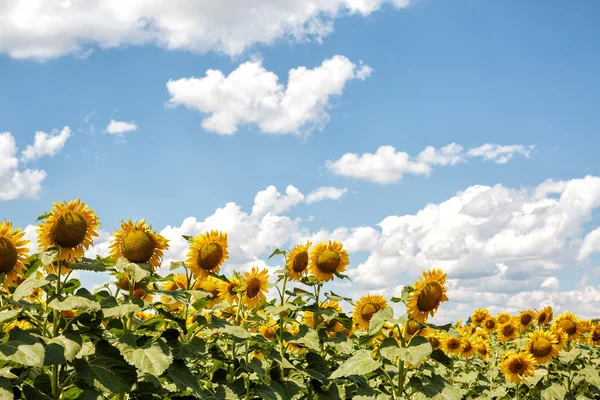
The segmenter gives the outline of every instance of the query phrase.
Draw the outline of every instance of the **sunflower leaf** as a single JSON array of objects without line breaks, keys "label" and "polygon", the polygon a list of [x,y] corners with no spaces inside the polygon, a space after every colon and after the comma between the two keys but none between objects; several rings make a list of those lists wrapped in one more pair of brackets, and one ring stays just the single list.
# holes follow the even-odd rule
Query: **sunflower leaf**
[{"label": "sunflower leaf", "polygon": [[160,376],[170,366],[173,361],[173,356],[168,346],[162,338],[142,346],[137,345],[135,336],[131,334],[127,334],[119,338],[119,350],[124,359],[130,364],[136,367],[140,372],[156,376]]},{"label": "sunflower leaf", "polygon": [[43,366],[45,353],[44,346],[31,334],[16,327],[9,331],[9,340],[5,343],[0,343],[0,360],[7,361],[22,365],[41,368]]},{"label": "sunflower leaf", "polygon": [[325,295],[329,300],[334,301],[340,302],[342,301],[346,301],[350,303],[352,303],[352,299],[338,295],[332,292],[328,293],[325,294]]},{"label": "sunflower leaf", "polygon": [[49,340],[48,344],[56,344],[64,348],[64,356],[65,360],[69,362],[72,361],[81,349],[82,345],[82,339],[80,335],[76,334],[66,334],[55,337]]},{"label": "sunflower leaf", "polygon": [[288,253],[285,251],[283,251],[277,248],[272,253],[268,258],[269,259],[276,255],[281,254],[285,256]]},{"label": "sunflower leaf", "polygon": [[76,295],[74,296],[69,296],[62,298],[56,297],[48,303],[48,307],[60,311],[73,310],[98,311],[101,309],[100,303],[91,300],[85,297]]},{"label": "sunflower leaf", "polygon": [[32,290],[37,288],[42,287],[51,282],[50,280],[43,278],[37,278],[34,274],[20,284],[16,289],[13,295],[13,300],[18,301],[23,298],[31,295]]},{"label": "sunflower leaf", "polygon": [[72,264],[67,264],[67,267],[74,270],[81,270],[97,272],[103,272],[107,271],[105,264],[98,260],[94,260],[87,258],[83,258],[82,260]]},{"label": "sunflower leaf", "polygon": [[43,214],[37,217],[36,221],[35,222],[43,221],[44,220],[51,216],[51,214],[50,213],[47,213]]},{"label": "sunflower leaf", "polygon": [[152,269],[150,265],[144,264],[130,263],[127,259],[123,258],[119,258],[115,266],[117,270],[123,273],[129,273],[130,277],[137,283],[141,281],[150,275]]},{"label": "sunflower leaf", "polygon": [[39,254],[39,258],[43,266],[45,267],[49,265],[54,262],[59,253],[58,249],[54,247],[50,247],[52,248],[49,248],[45,251]]},{"label": "sunflower leaf", "polygon": [[385,323],[393,318],[393,310],[390,306],[380,310],[375,313],[369,321],[369,325],[368,334],[372,335],[380,331],[383,327]]},{"label": "sunflower leaf", "polygon": [[541,392],[541,398],[544,400],[561,400],[565,399],[566,393],[566,388],[562,385],[553,381],[549,386],[545,387]]},{"label": "sunflower leaf", "polygon": [[330,379],[334,379],[356,375],[363,376],[381,367],[381,362],[372,358],[370,351],[364,350],[358,350],[356,354],[346,361],[336,370],[330,375]]},{"label": "sunflower leaf", "polygon": [[11,321],[17,317],[20,314],[21,310],[3,310],[5,311],[0,311],[0,324]]},{"label": "sunflower leaf", "polygon": [[113,317],[118,316],[118,317],[126,315],[132,312],[137,312],[141,311],[141,307],[135,304],[131,303],[124,303],[119,305],[105,308],[103,307],[102,309],[104,317]]},{"label": "sunflower leaf", "polygon": [[172,271],[180,268],[185,266],[184,262],[180,261],[176,262],[171,262],[169,270]]}]

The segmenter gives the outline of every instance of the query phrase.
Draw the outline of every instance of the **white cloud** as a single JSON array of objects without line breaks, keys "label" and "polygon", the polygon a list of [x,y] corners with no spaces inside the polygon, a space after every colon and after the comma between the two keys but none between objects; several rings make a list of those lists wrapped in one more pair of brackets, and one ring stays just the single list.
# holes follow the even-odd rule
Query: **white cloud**
[{"label": "white cloud", "polygon": [[479,147],[470,149],[468,152],[469,156],[476,157],[481,157],[486,160],[490,160],[497,164],[505,164],[516,154],[520,154],[527,158],[530,158],[535,146],[531,145],[530,146],[518,145],[505,145],[491,144],[487,143]]},{"label": "white cloud", "polygon": [[342,188],[328,187],[321,187],[312,191],[306,198],[306,202],[309,204],[325,200],[338,200],[347,192],[347,188],[340,189]]},{"label": "white cloud", "polygon": [[89,56],[95,47],[106,48],[152,44],[168,49],[176,49],[200,52],[214,51],[236,56],[255,44],[271,44],[280,39],[290,39],[298,41],[314,40],[319,41],[333,32],[334,19],[347,15],[360,14],[366,16],[377,10],[386,2],[399,8],[408,6],[408,0],[288,0],[232,0],[223,7],[210,2],[177,0],[167,2],[156,0],[143,1],[81,0],[46,0],[42,1],[0,1],[0,52],[7,53],[14,58],[50,59],[67,54],[76,54],[83,57]]},{"label": "white cloud", "polygon": [[52,157],[62,150],[71,135],[70,127],[66,126],[59,132],[55,129],[49,134],[42,131],[35,132],[34,143],[28,146],[22,152],[21,160],[26,162],[38,159],[44,156],[48,156]]},{"label": "white cloud", "polygon": [[372,70],[366,66],[357,66],[345,57],[338,55],[323,61],[321,65],[311,69],[304,67],[293,68],[289,72],[287,87],[280,83],[277,75],[265,69],[260,60],[245,62],[227,76],[218,70],[208,70],[203,78],[185,78],[168,81],[167,88],[171,97],[168,104],[172,106],[182,105],[208,115],[202,122],[202,127],[206,130],[225,135],[234,134],[240,125],[257,125],[261,132],[276,134],[297,134],[308,133],[315,128],[322,128],[329,118],[327,111],[331,96],[341,94],[348,81],[355,79],[366,79]]},{"label": "white cloud", "polygon": [[590,255],[595,253],[600,252],[600,227],[590,232],[584,239],[579,254],[578,259],[582,261],[588,259]]},{"label": "white cloud", "polygon": [[41,184],[47,175],[45,171],[28,169],[24,170],[19,170],[19,160],[17,157],[17,149],[14,138],[9,132],[0,133],[0,200],[12,200],[22,198],[35,198],[42,190]]},{"label": "white cloud", "polygon": [[554,291],[558,290],[559,286],[559,280],[555,277],[549,277],[543,281],[541,285],[541,289],[546,289]]},{"label": "white cloud", "polygon": [[117,135],[132,131],[136,131],[138,127],[134,122],[130,122],[111,120],[107,127],[106,126],[105,132],[109,134]]},{"label": "white cloud", "polygon": [[524,154],[528,159],[534,146],[513,145],[505,146],[486,144],[477,148],[473,148],[466,152],[463,147],[455,143],[451,143],[438,149],[432,146],[428,146],[412,160],[408,153],[400,151],[389,145],[379,147],[375,153],[365,153],[361,155],[354,153],[347,153],[335,161],[327,161],[325,166],[336,175],[360,179],[381,184],[388,184],[400,181],[405,174],[423,175],[428,176],[432,171],[434,166],[453,166],[467,161],[469,157],[479,157],[491,160],[499,164],[507,163],[516,153]]}]

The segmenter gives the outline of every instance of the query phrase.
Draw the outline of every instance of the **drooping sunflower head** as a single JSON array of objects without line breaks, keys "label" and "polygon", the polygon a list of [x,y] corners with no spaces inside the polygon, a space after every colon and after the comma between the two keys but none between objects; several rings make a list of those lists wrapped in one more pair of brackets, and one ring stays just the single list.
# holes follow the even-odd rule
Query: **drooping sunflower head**
[{"label": "drooping sunflower head", "polygon": [[600,323],[597,323],[592,325],[589,334],[590,332],[589,343],[591,345],[600,345]]},{"label": "drooping sunflower head", "polygon": [[532,355],[528,353],[522,352],[521,353],[509,352],[503,356],[500,368],[507,380],[514,383],[520,383],[523,378],[526,377],[533,376],[535,371],[536,361]]},{"label": "drooping sunflower head", "polygon": [[569,339],[569,338],[568,334],[562,329],[557,327],[551,329],[551,333],[555,336],[559,350],[559,351],[563,349],[567,343]]},{"label": "drooping sunflower head", "polygon": [[286,264],[287,275],[290,280],[297,281],[301,279],[308,271],[309,257],[309,249],[312,244],[309,240],[305,245],[298,245],[293,248],[290,252],[287,257]]},{"label": "drooping sunflower head", "polygon": [[542,309],[542,311],[541,309],[537,315],[537,321],[536,321],[538,326],[545,326],[547,325],[552,321],[553,317],[553,310],[551,306],[547,306]]},{"label": "drooping sunflower head", "polygon": [[555,335],[548,331],[536,330],[528,334],[528,339],[524,350],[533,356],[538,364],[544,364],[558,356],[559,349],[558,340]]},{"label": "drooping sunflower head", "polygon": [[521,330],[525,330],[535,321],[537,316],[534,310],[525,310],[520,313],[518,319],[519,323],[519,327]]},{"label": "drooping sunflower head", "polygon": [[464,337],[461,340],[461,347],[460,356],[464,358],[469,358],[473,356],[475,354],[476,350],[470,338]]},{"label": "drooping sunflower head", "polygon": [[567,334],[569,339],[573,340],[578,338],[583,332],[584,328],[579,318],[570,312],[565,312],[558,316],[554,322],[553,327],[555,329],[560,328]]},{"label": "drooping sunflower head", "polygon": [[0,273],[5,273],[4,277],[3,288],[16,283],[17,279],[23,275],[24,271],[24,262],[29,251],[25,246],[29,241],[21,239],[26,233],[17,228],[13,229],[11,222],[5,221],[0,223]]},{"label": "drooping sunflower head", "polygon": [[324,242],[320,244],[315,245],[310,255],[309,266],[310,272],[318,279],[322,281],[329,281],[333,279],[335,273],[341,273],[345,271],[346,267],[349,263],[349,258],[341,243],[337,241],[329,241],[328,244]]},{"label": "drooping sunflower head", "polygon": [[123,257],[133,263],[149,263],[155,269],[159,267],[161,263],[164,251],[168,249],[168,240],[150,229],[146,224],[144,219],[138,222],[127,221],[121,221],[121,229],[116,231],[113,235],[113,239],[110,248],[110,255],[117,259]]},{"label": "drooping sunflower head", "polygon": [[513,340],[517,335],[518,331],[518,327],[512,319],[511,321],[498,325],[497,331],[498,337],[501,341],[508,341]]},{"label": "drooping sunflower head", "polygon": [[37,229],[38,234],[39,250],[42,251],[50,246],[57,245],[61,248],[57,258],[60,261],[73,262],[84,256],[84,250],[89,248],[93,243],[93,238],[98,236],[97,230],[99,226],[99,218],[95,215],[94,210],[90,210],[87,204],[78,199],[70,202],[54,203],[54,207],[45,220]]},{"label": "drooping sunflower head", "polygon": [[426,338],[429,342],[432,348],[432,350],[436,350],[441,348],[442,344],[442,340],[440,335],[434,334],[435,335],[430,335],[426,337]]},{"label": "drooping sunflower head", "polygon": [[236,290],[241,286],[241,280],[235,277],[229,278],[229,282],[224,281],[220,281],[218,286],[219,290],[219,295],[221,299],[228,302],[232,305],[238,303],[238,293]]},{"label": "drooping sunflower head", "polygon": [[244,304],[246,304],[249,309],[252,309],[266,299],[265,293],[268,291],[268,272],[266,268],[259,272],[258,267],[252,267],[251,272],[245,272],[245,277],[240,288],[243,294],[242,300]]},{"label": "drooping sunflower head", "polygon": [[199,287],[198,288],[211,294],[210,300],[207,305],[207,308],[211,308],[215,305],[223,301],[219,287],[222,281],[212,276],[210,276],[204,280],[200,282]]},{"label": "drooping sunflower head", "polygon": [[370,321],[373,315],[382,309],[386,308],[388,305],[387,300],[382,296],[378,294],[374,295],[368,294],[361,297],[357,303],[355,304],[352,316],[354,326],[363,330],[368,330]]},{"label": "drooping sunflower head", "polygon": [[187,257],[187,265],[190,269],[196,278],[203,280],[211,273],[219,273],[221,266],[228,257],[228,249],[227,234],[216,231],[211,231],[194,237],[190,245]]},{"label": "drooping sunflower head", "polygon": [[513,317],[507,312],[500,312],[496,317],[497,324],[504,324],[512,320]]},{"label": "drooping sunflower head", "polygon": [[481,358],[485,360],[486,359],[492,354],[492,349],[490,344],[488,340],[480,339],[482,338],[478,338],[473,341],[473,346],[475,350],[475,353]]},{"label": "drooping sunflower head", "polygon": [[442,340],[442,348],[445,353],[449,355],[458,355],[461,353],[462,349],[462,338],[458,338],[453,336],[448,336]]},{"label": "drooping sunflower head", "polygon": [[496,330],[497,326],[497,322],[495,318],[491,317],[488,317],[483,321],[482,326],[487,332],[492,333]]},{"label": "drooping sunflower head", "polygon": [[472,315],[472,324],[478,326],[482,324],[485,320],[491,316],[489,310],[488,310],[484,308],[480,308],[475,310]]},{"label": "drooping sunflower head", "polygon": [[442,302],[448,300],[445,287],[446,279],[446,274],[439,269],[432,269],[428,271],[423,271],[423,276],[414,284],[415,290],[411,292],[407,307],[407,310],[412,318],[423,323],[429,316],[433,316]]}]

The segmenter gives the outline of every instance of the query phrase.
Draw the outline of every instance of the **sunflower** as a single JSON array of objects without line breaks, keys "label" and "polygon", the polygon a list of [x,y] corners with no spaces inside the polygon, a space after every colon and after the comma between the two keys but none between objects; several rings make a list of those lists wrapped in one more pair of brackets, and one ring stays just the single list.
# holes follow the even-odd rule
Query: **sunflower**
[{"label": "sunflower", "polygon": [[512,340],[517,336],[518,328],[514,321],[511,321],[498,325],[497,332],[498,332],[498,336],[501,341],[508,341]]},{"label": "sunflower", "polygon": [[130,262],[135,263],[149,263],[155,269],[160,266],[163,256],[163,252],[168,249],[168,240],[150,229],[146,224],[143,218],[140,222],[127,221],[129,222],[121,221],[121,230],[117,230],[113,235],[113,239],[110,248],[110,255],[116,259],[124,257]]},{"label": "sunflower", "polygon": [[207,305],[207,308],[211,308],[215,305],[223,301],[219,287],[222,281],[212,276],[210,276],[204,280],[199,283],[199,289],[211,293],[211,298]]},{"label": "sunflower", "polygon": [[525,330],[533,323],[537,316],[534,310],[525,310],[520,313],[518,317],[519,328],[522,330]]},{"label": "sunflower", "polygon": [[522,352],[521,353],[511,352],[507,352],[503,357],[500,368],[507,380],[514,383],[520,383],[522,378],[525,377],[533,376],[535,371],[536,361],[534,357],[530,354]]},{"label": "sunflower", "polygon": [[22,330],[25,330],[33,328],[32,324],[26,320],[15,320],[5,325],[3,329],[3,332],[7,333],[10,331],[14,328],[18,328]]},{"label": "sunflower", "polygon": [[380,310],[386,308],[388,305],[387,300],[382,296],[377,294],[373,295],[368,294],[361,297],[355,305],[352,316],[355,328],[356,327],[363,330],[368,330],[370,321],[373,315]]},{"label": "sunflower", "polygon": [[504,324],[512,320],[512,316],[507,312],[501,312],[496,316],[496,320],[497,324]]},{"label": "sunflower", "polygon": [[558,345],[558,340],[555,335],[548,331],[536,330],[528,334],[528,339],[524,350],[533,356],[538,364],[545,364],[553,358],[557,357],[560,349]]},{"label": "sunflower", "polygon": [[219,273],[221,266],[228,257],[228,251],[227,234],[212,230],[195,237],[190,245],[190,250],[187,256],[187,264],[190,269],[196,278],[204,279],[211,273]]},{"label": "sunflower", "polygon": [[[318,326],[324,323],[328,330],[334,332],[341,332],[345,331],[345,327],[339,321],[334,318],[329,321],[330,322],[325,322],[323,317],[320,313],[316,326]],[[341,307],[338,302],[334,301],[328,301],[320,304],[319,309],[326,309],[328,308],[333,309],[340,315],[343,311]],[[310,311],[305,311],[303,318],[305,324],[310,328],[314,328],[314,313]]]},{"label": "sunflower", "polygon": [[600,322],[596,324],[592,325],[590,331],[589,344],[592,345],[600,345]]},{"label": "sunflower", "polygon": [[477,309],[473,312],[472,317],[472,324],[478,326],[482,324],[485,320],[491,316],[489,310],[488,310],[484,308],[480,308],[482,309]]},{"label": "sunflower", "polygon": [[155,315],[155,313],[150,311],[142,311],[138,312],[135,312],[135,316],[139,319],[143,321],[147,320],[154,317]]},{"label": "sunflower", "polygon": [[473,341],[473,346],[475,350],[475,353],[481,358],[485,360],[486,359],[492,354],[492,349],[490,344],[488,340],[484,340],[480,338],[478,338]]},{"label": "sunflower", "polygon": [[407,306],[407,310],[412,318],[423,323],[429,316],[433,316],[443,301],[448,301],[445,285],[446,281],[446,275],[439,269],[432,269],[429,271],[423,271],[422,276],[419,280],[415,282],[415,290],[410,293],[410,297]]},{"label": "sunflower", "polygon": [[432,348],[432,350],[437,350],[441,348],[442,344],[442,340],[440,336],[436,334],[428,336],[426,338],[429,342]]},{"label": "sunflower", "polygon": [[75,317],[76,315],[76,311],[74,310],[65,310],[61,312],[63,318],[67,319],[71,319]]},{"label": "sunflower", "polygon": [[[139,281],[141,282],[136,282],[133,286],[133,298],[144,298],[145,300],[152,301],[153,295],[147,293],[148,289],[147,283],[143,281]],[[120,289],[125,291],[129,293],[131,286],[131,281],[126,274],[122,274],[116,282],[116,286]]]},{"label": "sunflower", "polygon": [[278,329],[279,331],[279,324],[276,320],[271,317],[269,317],[267,321],[266,321],[258,327],[258,332],[269,341],[273,339],[277,334]]},{"label": "sunflower", "polygon": [[478,326],[474,325],[469,325],[471,326],[465,326],[458,329],[457,330],[464,336],[469,336],[473,335],[477,332],[481,331],[479,329],[478,331]]},{"label": "sunflower", "polygon": [[569,339],[576,339],[583,333],[584,327],[579,318],[570,312],[565,312],[558,316],[554,322],[553,329],[560,328],[567,334]]},{"label": "sunflower", "polygon": [[483,321],[482,326],[488,333],[492,333],[496,330],[497,326],[497,322],[496,319],[490,316]]},{"label": "sunflower", "polygon": [[219,292],[219,297],[225,301],[226,301],[233,305],[237,303],[238,299],[238,292],[236,292],[236,288],[237,288],[241,285],[241,281],[236,277],[232,277],[228,282],[224,281],[220,281],[218,286]]},{"label": "sunflower", "polygon": [[475,354],[476,350],[473,345],[472,341],[468,338],[464,337],[461,339],[460,356],[464,358],[469,358],[473,356]]},{"label": "sunflower", "polygon": [[341,273],[345,271],[346,267],[349,263],[349,258],[341,243],[337,241],[329,241],[328,244],[324,242],[320,244],[315,245],[311,253],[309,270],[316,278],[322,281],[329,281],[333,279],[334,273]]},{"label": "sunflower", "polygon": [[90,210],[85,203],[78,199],[70,202],[54,203],[54,209],[51,210],[49,215],[41,225],[37,229],[38,234],[39,250],[41,251],[53,245],[57,245],[61,248],[56,260],[60,261],[73,262],[84,256],[84,249],[88,249],[93,243],[93,238],[98,236],[97,230],[99,226],[99,218],[94,214],[94,210]]},{"label": "sunflower", "polygon": [[[413,320],[409,320],[407,323],[406,328],[406,335],[405,339],[408,340],[414,335],[418,332],[421,333],[420,328],[421,330],[422,326],[419,322]],[[404,325],[403,323],[402,328],[404,331]]]},{"label": "sunflower", "polygon": [[552,321],[553,317],[553,310],[551,306],[547,306],[541,310],[537,315],[537,325],[539,326],[543,326],[547,325]]},{"label": "sunflower", "polygon": [[554,328],[552,329],[551,330],[552,334],[554,335],[557,341],[557,344],[559,348],[559,351],[563,349],[569,339],[568,335],[563,329],[559,328]]},{"label": "sunflower", "polygon": [[[163,290],[168,291],[187,290],[189,284],[186,274],[178,273],[173,278],[173,280],[165,282],[163,285]],[[176,312],[182,310],[182,304],[178,302],[171,302],[173,301],[169,296],[161,295],[161,302],[169,306],[172,310]]]},{"label": "sunflower", "polygon": [[240,287],[243,294],[242,302],[246,304],[248,308],[253,308],[264,300],[266,299],[265,293],[268,288],[268,272],[266,268],[259,272],[258,267],[252,267],[251,272],[245,272],[245,277]]},{"label": "sunflower", "polygon": [[458,355],[461,353],[462,349],[462,338],[452,337],[454,336],[447,336],[442,342],[442,348],[445,353],[449,355]]},{"label": "sunflower", "polygon": [[14,284],[23,274],[25,268],[23,263],[27,256],[29,249],[24,247],[29,241],[22,239],[26,232],[21,232],[19,228],[12,229],[12,223],[5,220],[0,223],[0,273],[5,273],[3,287]]},{"label": "sunflower", "polygon": [[475,339],[482,339],[480,340],[488,341],[490,337],[490,333],[484,330],[478,330],[470,336]]},{"label": "sunflower", "polygon": [[308,248],[313,244],[309,241],[304,245],[298,245],[293,248],[290,252],[286,260],[286,264],[287,274],[290,280],[298,281],[307,273],[309,258]]}]

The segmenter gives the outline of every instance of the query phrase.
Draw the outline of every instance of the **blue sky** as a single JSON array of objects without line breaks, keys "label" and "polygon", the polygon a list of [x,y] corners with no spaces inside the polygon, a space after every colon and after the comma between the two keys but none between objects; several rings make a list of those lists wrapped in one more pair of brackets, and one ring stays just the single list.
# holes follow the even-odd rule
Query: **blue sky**
[{"label": "blue sky", "polygon": [[[373,2],[379,6],[360,13],[348,2],[339,0],[339,8],[319,18],[333,28],[302,26],[298,37],[260,32],[263,23],[282,23],[277,14],[257,17],[252,31],[236,38],[246,47],[240,53],[192,34],[184,44],[177,44],[168,33],[149,41],[95,20],[82,21],[73,37],[53,25],[40,24],[41,36],[17,28],[17,17],[0,30],[0,132],[10,132],[20,156],[39,130],[56,135],[67,125],[72,132],[59,150],[19,162],[18,170],[45,170],[40,192],[0,201],[0,215],[25,228],[50,207],[52,202],[80,197],[97,210],[105,233],[113,232],[121,218],[146,218],[159,231],[168,225],[179,228],[186,217],[196,217],[200,228],[228,226],[219,217],[200,223],[231,201],[250,214],[257,194],[273,184],[282,195],[290,184],[306,196],[317,188],[330,187],[344,191],[341,197],[310,203],[296,199],[288,209],[271,213],[283,219],[269,222],[257,215],[256,226],[279,226],[259,244],[240,243],[239,263],[242,269],[280,244],[319,237],[316,232],[371,227],[360,240],[350,233],[344,239],[361,242],[350,255],[359,292],[378,291],[389,295],[413,279],[420,268],[442,265],[455,280],[453,290],[479,293],[448,310],[448,319],[477,306],[499,306],[507,301],[514,310],[550,303],[587,314],[600,305],[599,235],[591,234],[599,225],[596,180],[576,181],[600,175],[597,151],[600,146],[600,125],[597,110],[600,100],[598,2],[552,3],[537,1],[460,1],[424,0],[408,2]],[[219,101],[219,95],[233,96],[241,91],[255,100],[264,100],[258,92],[262,81],[242,78],[258,86],[255,93],[228,83],[234,92],[196,90],[182,83],[176,95],[192,95],[174,106],[167,82],[193,77],[203,81],[209,69],[221,71],[225,78],[248,61],[275,75],[285,92],[289,71],[302,66],[311,71],[337,55],[345,57],[345,67],[352,69],[337,92],[326,85],[343,74],[339,69],[313,89],[307,80],[294,87],[302,93],[296,102],[321,91],[325,99],[309,111],[317,114],[294,116],[307,123],[275,133],[264,133],[276,113],[260,110],[251,122],[237,121],[234,135],[201,126],[212,113],[189,109],[200,102],[212,110],[232,112],[231,104]],[[394,236],[397,243],[417,243],[425,254],[435,241],[453,249],[465,238],[465,248],[452,258],[404,257],[386,247],[387,237],[377,225],[388,216],[414,215],[430,203],[438,205],[477,185],[504,187],[488,199],[499,214],[477,222],[478,245],[489,247],[469,260],[460,257],[469,252],[471,228],[445,223],[429,231],[432,242],[421,236]],[[375,154],[380,146],[392,146],[430,173],[412,173],[389,159],[377,159],[380,170],[359,157],[367,153]],[[536,225],[558,232],[555,252],[534,257],[534,246],[523,251],[523,243],[536,238]],[[582,213],[580,201],[568,202],[564,186],[553,195],[535,196],[534,189],[548,179],[562,181],[590,203]],[[462,147],[454,161],[426,161],[418,155],[429,145],[438,153],[451,142]],[[520,209],[536,201],[545,212],[514,216],[506,200],[515,197],[524,188],[529,191]],[[503,146],[512,157],[504,163],[468,151],[487,144]],[[57,9],[29,10],[33,20],[47,12],[67,24],[79,21]],[[115,135],[105,132],[111,120],[136,124],[137,130]],[[0,165],[0,193],[8,191],[9,170]],[[511,241],[505,238],[518,225],[530,236]],[[187,13],[170,10],[179,27],[185,27]],[[349,152],[357,155],[354,161],[329,168]],[[386,284],[359,278],[372,274],[385,276]],[[84,4],[73,0],[71,8],[100,6],[102,0]],[[228,29],[229,20],[218,20],[205,27]],[[255,228],[238,227],[241,236],[256,237]],[[545,209],[547,202],[562,196],[567,203]],[[465,233],[446,240],[444,234],[465,228]],[[578,295],[588,289],[588,303],[582,305]],[[484,271],[477,281],[470,278],[479,268]],[[380,180],[389,173],[402,179]],[[198,99],[208,92],[210,104]],[[507,275],[500,263],[516,273]],[[325,10],[325,2],[312,2]],[[286,124],[293,117],[283,113]],[[552,224],[553,216],[564,222]],[[80,48],[68,51],[74,42]]]}]

